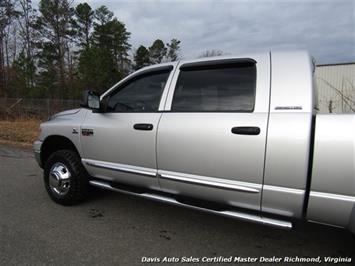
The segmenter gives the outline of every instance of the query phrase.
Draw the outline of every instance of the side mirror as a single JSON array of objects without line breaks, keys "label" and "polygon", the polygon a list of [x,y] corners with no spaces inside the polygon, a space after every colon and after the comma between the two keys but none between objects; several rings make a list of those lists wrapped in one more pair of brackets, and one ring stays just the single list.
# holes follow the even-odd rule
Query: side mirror
[{"label": "side mirror", "polygon": [[99,110],[100,108],[100,97],[94,92],[89,90],[85,90],[83,93],[83,96],[82,101],[80,105],[81,107],[88,108],[95,110]]}]

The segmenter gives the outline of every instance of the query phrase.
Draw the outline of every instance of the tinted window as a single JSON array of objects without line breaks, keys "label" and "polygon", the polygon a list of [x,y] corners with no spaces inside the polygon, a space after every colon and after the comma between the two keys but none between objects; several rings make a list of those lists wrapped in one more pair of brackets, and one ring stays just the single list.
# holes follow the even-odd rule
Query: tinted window
[{"label": "tinted window", "polygon": [[171,111],[191,112],[196,111],[243,111],[250,112],[254,110],[256,78],[256,67],[254,64],[247,66],[235,66],[235,65],[212,67],[188,70],[181,70],[179,76],[174,94]]},{"label": "tinted window", "polygon": [[149,74],[134,79],[125,84],[112,93],[109,97],[107,107],[107,111],[112,112],[150,112],[157,111],[159,106],[161,96],[170,72],[161,72],[159,73]]}]

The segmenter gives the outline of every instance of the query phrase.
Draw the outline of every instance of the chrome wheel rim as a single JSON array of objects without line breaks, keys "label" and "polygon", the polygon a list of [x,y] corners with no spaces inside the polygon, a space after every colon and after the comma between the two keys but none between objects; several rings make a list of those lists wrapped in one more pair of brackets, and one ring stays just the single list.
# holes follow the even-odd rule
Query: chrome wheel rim
[{"label": "chrome wheel rim", "polygon": [[58,195],[62,196],[68,193],[71,184],[70,179],[71,181],[71,174],[69,170],[63,163],[58,162],[52,165],[49,176],[49,186],[52,192]]}]

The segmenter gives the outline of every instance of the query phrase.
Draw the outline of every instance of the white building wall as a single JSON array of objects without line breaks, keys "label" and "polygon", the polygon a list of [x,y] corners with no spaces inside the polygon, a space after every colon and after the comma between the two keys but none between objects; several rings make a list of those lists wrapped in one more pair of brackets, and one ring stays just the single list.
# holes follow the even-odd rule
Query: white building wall
[{"label": "white building wall", "polygon": [[351,63],[348,64],[320,65],[316,67],[315,74],[316,86],[318,94],[318,107],[320,113],[355,113],[355,63]]}]

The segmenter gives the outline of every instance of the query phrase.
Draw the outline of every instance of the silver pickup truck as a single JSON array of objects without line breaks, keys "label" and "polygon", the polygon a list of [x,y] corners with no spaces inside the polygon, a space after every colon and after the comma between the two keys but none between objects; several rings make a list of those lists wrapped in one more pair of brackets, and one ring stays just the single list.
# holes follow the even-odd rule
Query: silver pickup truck
[{"label": "silver pickup truck", "polygon": [[88,195],[89,185],[231,217],[284,228],[291,228],[295,218],[346,228],[355,233],[355,115],[317,115],[315,106],[316,100],[313,75],[315,65],[306,51],[291,52],[277,52],[181,61],[146,67],[128,76],[100,96],[88,91],[80,109],[66,111],[55,115],[42,125],[39,138],[34,144],[35,157],[44,171],[44,183],[49,196],[57,203],[67,205],[78,203]]}]

